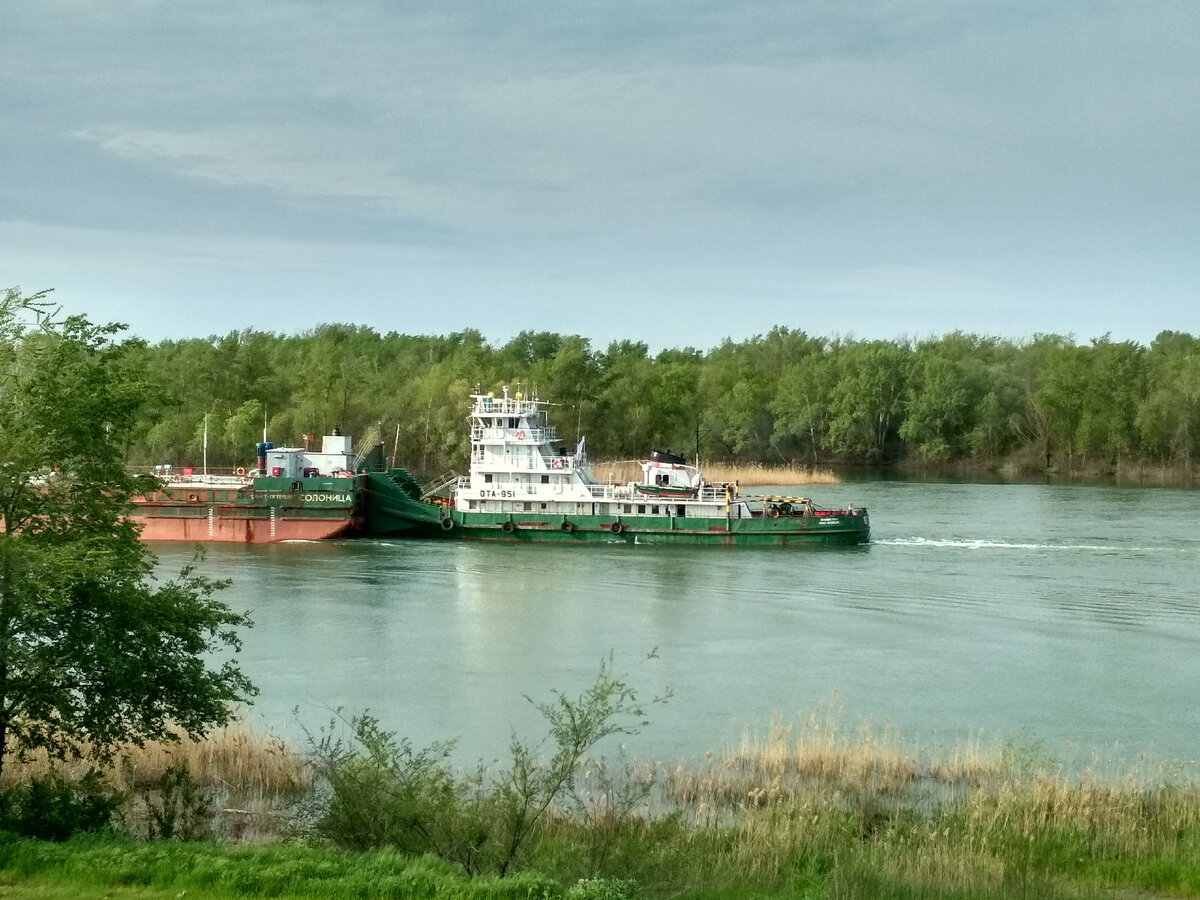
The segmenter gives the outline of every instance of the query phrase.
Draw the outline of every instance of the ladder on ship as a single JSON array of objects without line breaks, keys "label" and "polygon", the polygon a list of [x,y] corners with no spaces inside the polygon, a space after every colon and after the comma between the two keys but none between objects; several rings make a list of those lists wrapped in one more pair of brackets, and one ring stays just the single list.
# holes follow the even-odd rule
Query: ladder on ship
[{"label": "ladder on ship", "polygon": [[460,477],[456,471],[450,470],[438,478],[433,481],[434,486],[424,491],[421,497],[422,500],[427,500],[434,496],[438,496],[448,487],[457,483]]}]

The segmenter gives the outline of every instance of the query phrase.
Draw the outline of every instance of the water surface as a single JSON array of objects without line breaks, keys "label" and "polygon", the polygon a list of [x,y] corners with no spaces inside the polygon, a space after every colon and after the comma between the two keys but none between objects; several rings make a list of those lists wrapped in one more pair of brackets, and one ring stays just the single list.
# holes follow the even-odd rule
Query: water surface
[{"label": "water surface", "polygon": [[[817,706],[839,705],[849,732],[865,721],[880,729],[890,722],[911,743],[926,747],[982,736],[984,745],[1036,736],[1063,758],[1135,760],[1140,753],[1186,760],[1200,757],[1200,544],[1195,527],[1200,494],[1185,490],[1066,485],[999,485],[872,482],[815,490],[818,502],[869,506],[875,540],[860,548],[737,548],[486,545],[395,540],[209,548],[205,571],[234,579],[224,599],[254,617],[241,662],[262,692],[248,718],[258,727],[291,735],[323,723],[334,709],[369,710],[418,743],[457,736],[462,760],[503,756],[511,729],[534,737],[539,720],[525,696],[544,701],[555,688],[578,693],[610,653],[646,697],[672,689],[671,702],[651,710],[652,724],[627,742],[629,752],[668,760],[728,749],[748,731],[765,731],[772,714],[801,721]],[[189,549],[156,544],[165,570],[179,568]]]}]

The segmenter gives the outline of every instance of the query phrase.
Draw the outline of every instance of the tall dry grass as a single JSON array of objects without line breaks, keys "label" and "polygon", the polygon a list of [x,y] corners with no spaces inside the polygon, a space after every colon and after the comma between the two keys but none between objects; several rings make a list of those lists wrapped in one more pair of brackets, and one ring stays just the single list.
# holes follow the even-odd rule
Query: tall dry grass
[{"label": "tall dry grass", "polygon": [[[235,723],[197,739],[178,731],[176,740],[119,745],[105,762],[92,762],[88,747],[80,747],[80,757],[63,761],[50,759],[44,751],[29,752],[24,760],[16,753],[5,759],[3,789],[54,772],[69,780],[78,780],[95,767],[105,785],[127,797],[119,815],[123,828],[134,836],[155,837],[155,811],[171,806],[189,819],[192,836],[222,836],[229,839],[255,842],[273,839],[286,827],[289,806],[312,785],[312,776],[302,756],[278,738],[257,733],[242,723]],[[177,807],[179,772],[198,790],[189,808]]]},{"label": "tall dry grass", "polygon": [[98,765],[90,761],[90,748],[81,746],[79,758],[65,761],[52,760],[41,750],[31,751],[24,760],[15,754],[5,759],[3,787],[48,774],[52,769],[69,778],[81,776],[92,767],[99,768],[104,782],[117,791],[131,792],[158,784],[169,768],[185,768],[198,786],[215,789],[242,797],[261,799],[292,795],[309,783],[309,776],[302,756],[278,738],[254,732],[243,723],[234,723],[197,739],[177,730],[175,741],[152,741],[142,745],[126,744],[115,747],[109,760]]},{"label": "tall dry grass", "polygon": [[1053,757],[1040,741],[995,741],[987,746],[979,733],[957,741],[950,748],[920,748],[887,723],[879,734],[868,722],[846,730],[836,698],[831,704],[818,706],[806,719],[790,723],[774,715],[764,733],[747,733],[737,747],[719,756],[709,752],[702,763],[681,763],[670,768],[660,780],[666,801],[680,810],[699,812],[719,810],[753,810],[780,803],[813,803],[832,796],[897,800],[918,806],[960,800],[988,807],[1015,809],[1019,801],[1056,819],[1081,821],[1097,809],[1114,809],[1123,804],[1137,808],[1148,792],[1164,787],[1200,799],[1200,785],[1177,762],[1154,763],[1145,756],[1112,772],[1113,764],[1093,756],[1090,766],[1074,770]]},{"label": "tall dry grass", "polygon": [[[767,465],[760,463],[705,463],[700,468],[709,483],[723,482],[736,483],[742,487],[827,485],[838,485],[842,481],[832,470],[793,464],[781,465]],[[596,478],[602,481],[621,483],[640,480],[643,476],[640,460],[600,460],[591,462],[591,469]]]},{"label": "tall dry grass", "polygon": [[1038,741],[985,743],[978,735],[958,742],[952,748],[925,750],[904,740],[894,728],[843,728],[835,705],[789,725],[775,716],[764,734],[748,734],[736,748],[698,763],[670,767],[661,782],[668,806],[690,823],[692,837],[718,834],[732,870],[766,884],[804,860],[836,860],[830,896],[885,896],[901,885],[913,886],[912,896],[1059,896],[1050,889],[1084,860],[1096,860],[1097,877],[1155,881],[1167,873],[1186,885],[1200,857],[1200,783],[1175,764],[1155,764],[1142,757],[1122,773],[1097,777],[1091,767],[1076,770],[1052,758]]}]

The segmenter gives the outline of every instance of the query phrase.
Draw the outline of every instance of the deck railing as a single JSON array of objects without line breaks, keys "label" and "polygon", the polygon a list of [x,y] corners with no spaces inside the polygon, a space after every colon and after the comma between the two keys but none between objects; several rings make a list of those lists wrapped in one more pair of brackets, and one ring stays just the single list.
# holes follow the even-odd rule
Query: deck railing
[{"label": "deck railing", "polygon": [[[517,429],[486,427],[475,426],[471,430],[471,439],[473,443],[501,443],[506,441],[523,443],[542,444],[550,443],[557,440],[557,430],[552,426],[542,426],[525,429]],[[520,439],[516,436],[519,431],[525,436]]]}]

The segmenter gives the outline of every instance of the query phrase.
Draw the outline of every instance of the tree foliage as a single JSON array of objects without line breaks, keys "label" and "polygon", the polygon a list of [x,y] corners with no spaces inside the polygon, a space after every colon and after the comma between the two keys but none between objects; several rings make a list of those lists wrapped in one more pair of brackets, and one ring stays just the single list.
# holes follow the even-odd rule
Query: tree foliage
[{"label": "tree foliage", "polygon": [[1163,332],[1149,347],[1105,336],[1084,344],[1062,334],[1012,341],[958,332],[919,341],[826,339],[782,326],[742,341],[725,340],[710,349],[672,348],[654,354],[645,342],[621,339],[596,349],[586,337],[527,330],[494,347],[474,328],[444,336],[385,334],[357,325],[329,324],[295,336],[246,331],[148,346],[126,343],[124,353],[146,378],[144,402],[128,434],[127,461],[139,465],[197,463],[207,415],[210,465],[235,467],[246,462],[266,420],[270,440],[298,446],[305,434],[326,434],[336,427],[362,440],[377,425],[398,462],[429,478],[467,465],[467,394],[475,389],[532,393],[551,403],[551,422],[570,446],[586,435],[594,457],[630,459],[661,448],[723,461],[876,464],[896,462],[1000,464],[1011,457],[1024,465],[1113,467],[1138,461],[1187,468],[1200,450],[1200,342],[1188,333]]},{"label": "tree foliage", "polygon": [[113,342],[120,326],[96,326],[82,317],[57,318],[44,293],[24,298],[17,290],[7,290],[0,305],[0,770],[6,754],[43,748],[56,757],[87,752],[102,754],[116,742],[170,737],[172,725],[197,734],[230,718],[229,703],[252,695],[253,687],[230,661],[214,669],[207,664],[211,654],[238,648],[237,628],[248,623],[215,598],[220,585],[189,568],[164,585],[152,580],[153,559],[125,514],[138,485],[125,467],[125,448],[153,400],[144,344]]}]

